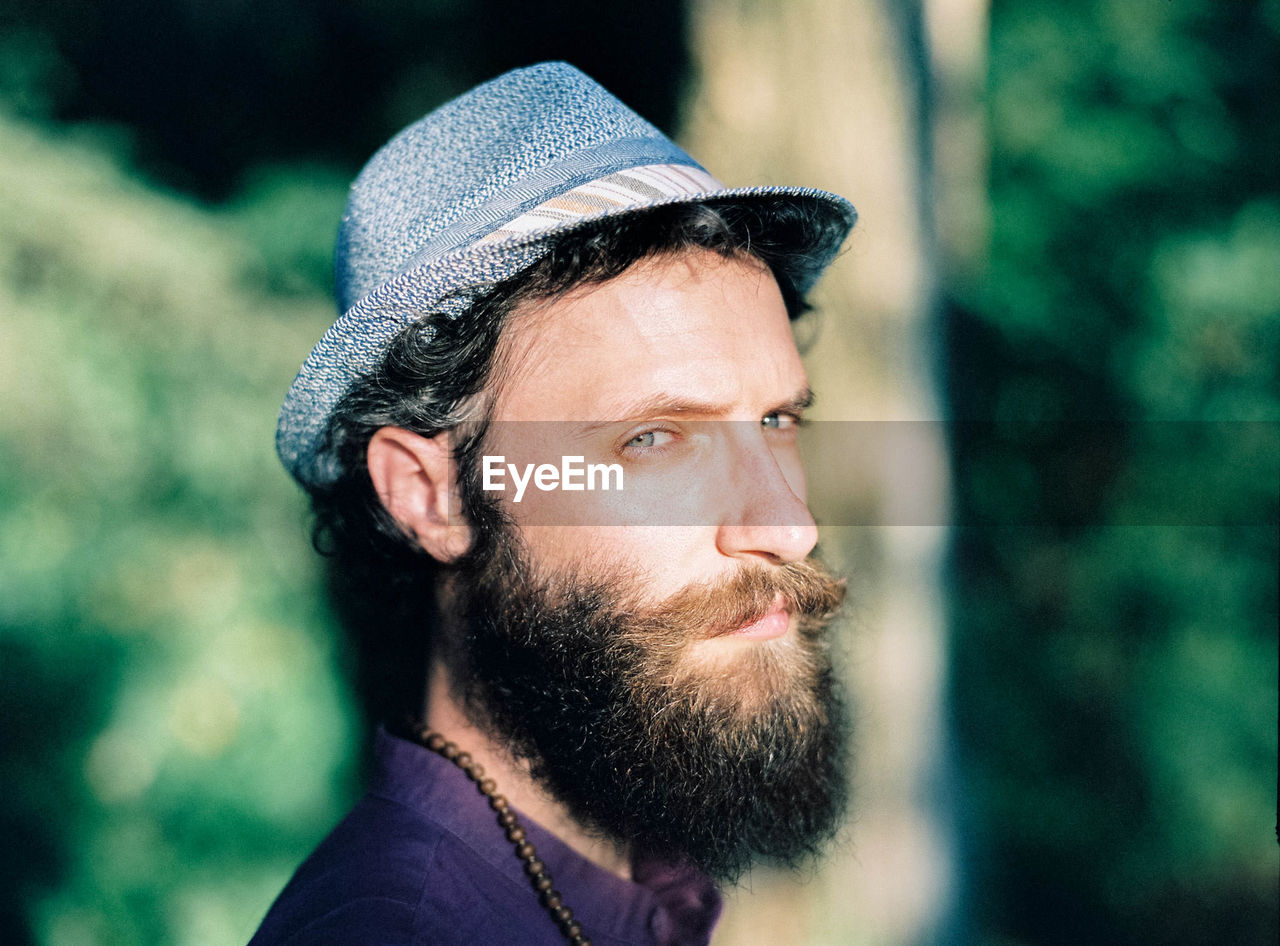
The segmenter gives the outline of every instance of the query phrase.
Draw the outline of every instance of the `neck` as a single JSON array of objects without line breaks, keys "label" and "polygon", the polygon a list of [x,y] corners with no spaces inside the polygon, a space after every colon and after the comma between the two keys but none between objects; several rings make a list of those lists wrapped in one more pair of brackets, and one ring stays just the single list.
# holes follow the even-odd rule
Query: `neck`
[{"label": "neck", "polygon": [[518,811],[554,834],[577,853],[598,866],[624,879],[631,879],[630,859],[627,850],[591,834],[550,794],[530,774],[528,764],[513,758],[508,750],[473,723],[455,696],[448,670],[441,661],[433,661],[425,702],[424,721],[428,728],[440,733],[469,753],[497,783],[497,788]]}]

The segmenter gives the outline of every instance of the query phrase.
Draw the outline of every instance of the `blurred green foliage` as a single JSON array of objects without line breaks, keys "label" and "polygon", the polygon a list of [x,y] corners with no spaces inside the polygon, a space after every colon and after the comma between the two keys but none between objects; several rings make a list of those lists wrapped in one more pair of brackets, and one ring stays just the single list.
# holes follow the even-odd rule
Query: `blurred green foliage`
[{"label": "blurred green foliage", "polygon": [[[973,933],[982,942],[1052,944],[1274,943],[1277,936],[1276,760],[1278,507],[1275,457],[1280,437],[1280,136],[1273,112],[1280,95],[1280,3],[1202,0],[1027,0],[993,5],[989,87],[992,237],[988,262],[957,279],[950,331],[948,392],[954,417],[988,421],[998,436],[979,438],[958,424],[953,441],[960,520],[981,523],[985,504],[1001,503],[1004,526],[959,529],[953,553],[953,705],[960,739]],[[1065,468],[1091,474],[1079,491],[1038,492],[1033,471]],[[1173,509],[1169,495],[1193,498]]]},{"label": "blurred green foliage", "polygon": [[0,601],[0,667],[5,714],[0,760],[6,789],[0,939],[7,943],[200,943],[244,941],[299,859],[338,816],[353,786],[351,709],[336,676],[334,646],[306,537],[304,503],[272,453],[273,418],[293,370],[331,317],[316,250],[327,245],[345,190],[331,173],[269,177],[246,192],[245,205],[216,213],[134,183],[107,151],[0,116]]}]

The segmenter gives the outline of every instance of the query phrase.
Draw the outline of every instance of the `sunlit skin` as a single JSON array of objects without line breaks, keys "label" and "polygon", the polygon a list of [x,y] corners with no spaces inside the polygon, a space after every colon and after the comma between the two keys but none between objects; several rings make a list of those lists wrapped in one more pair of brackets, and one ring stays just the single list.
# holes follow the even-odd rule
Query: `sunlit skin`
[{"label": "sunlit skin", "polygon": [[[565,569],[619,568],[634,579],[637,593],[647,605],[659,602],[691,583],[725,578],[748,566],[772,566],[804,559],[816,544],[817,530],[805,504],[805,486],[795,428],[811,396],[781,294],[768,268],[753,259],[730,258],[699,250],[642,262],[615,279],[517,310],[499,346],[499,373],[485,453],[503,455],[510,464],[557,463],[563,454],[583,455],[588,463],[622,463],[627,474],[623,491],[527,491],[519,505],[502,495],[537,569],[549,575]],[[370,473],[384,503],[434,557],[449,561],[470,543],[465,523],[448,514],[460,508],[445,436],[430,439],[385,427],[369,445]],[[427,724],[467,747],[516,806],[601,867],[629,877],[627,852],[587,833],[466,716],[451,694],[446,668],[438,662],[432,669],[425,710]],[[689,657],[714,671],[742,648],[789,646],[794,637],[792,617],[778,607],[747,627],[696,643]]]},{"label": "sunlit skin", "polygon": [[641,263],[617,279],[544,304],[522,314],[504,340],[502,359],[510,368],[499,389],[486,450],[517,464],[555,462],[566,453],[584,455],[587,462],[620,463],[626,472],[624,491],[527,491],[520,504],[506,503],[540,567],[553,570],[595,560],[622,564],[642,582],[651,602],[663,599],[689,582],[725,577],[745,564],[775,564],[803,559],[816,543],[816,528],[804,502],[804,477],[796,442],[796,424],[810,398],[807,380],[777,283],[762,264],[703,251]]}]

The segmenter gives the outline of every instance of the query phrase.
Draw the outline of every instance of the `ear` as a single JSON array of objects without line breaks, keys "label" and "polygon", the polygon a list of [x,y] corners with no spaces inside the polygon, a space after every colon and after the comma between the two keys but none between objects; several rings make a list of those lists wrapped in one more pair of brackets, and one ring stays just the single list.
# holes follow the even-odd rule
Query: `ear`
[{"label": "ear", "polygon": [[415,538],[424,551],[439,562],[452,563],[471,547],[472,531],[462,513],[448,431],[428,438],[398,427],[383,427],[376,431],[370,441],[366,456],[368,469],[373,486],[383,506],[407,534]]}]

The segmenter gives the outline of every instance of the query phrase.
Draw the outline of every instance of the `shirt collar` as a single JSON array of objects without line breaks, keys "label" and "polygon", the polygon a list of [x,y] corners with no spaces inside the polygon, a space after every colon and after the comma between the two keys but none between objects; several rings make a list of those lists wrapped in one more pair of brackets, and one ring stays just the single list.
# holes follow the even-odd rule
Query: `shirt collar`
[{"label": "shirt collar", "polygon": [[[650,862],[633,864],[633,881],[623,879],[589,861],[536,822],[521,814],[521,823],[563,897],[584,927],[626,942],[687,946],[706,943],[724,905],[719,891],[705,874],[693,867]],[[519,862],[483,796],[461,770],[438,754],[380,729],[376,737],[374,765],[369,792],[402,803],[439,825],[479,855],[496,870],[528,889],[530,898],[536,897]]]}]

